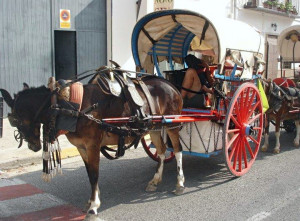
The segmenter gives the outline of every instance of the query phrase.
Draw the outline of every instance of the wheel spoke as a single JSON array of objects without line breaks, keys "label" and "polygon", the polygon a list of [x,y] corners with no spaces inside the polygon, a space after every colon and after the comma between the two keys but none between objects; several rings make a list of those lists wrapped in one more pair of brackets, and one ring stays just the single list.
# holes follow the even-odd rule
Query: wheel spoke
[{"label": "wheel spoke", "polygon": [[[227,150],[228,149],[230,148],[232,144],[236,139],[239,135],[238,133],[236,134],[234,134],[234,135],[230,140],[228,143],[227,148],[228,146]],[[229,136],[229,135],[228,134],[228,136]]]},{"label": "wheel spoke", "polygon": [[235,109],[235,113],[237,117],[237,120],[240,122],[242,122],[241,117],[241,111],[239,109],[238,103],[240,102],[236,102],[234,105]]},{"label": "wheel spoke", "polygon": [[242,169],[242,148],[243,150],[242,144],[242,140],[240,140],[239,145],[239,170],[241,173]]},{"label": "wheel spoke", "polygon": [[[235,138],[235,146],[234,144],[229,155],[229,160],[230,162],[237,148],[235,147],[237,147],[237,143],[239,140],[240,139],[236,140]],[[230,147],[231,146],[228,146],[228,150]]]},{"label": "wheel spoke", "polygon": [[233,165],[234,170],[236,170],[237,158],[238,158],[239,150],[239,142],[240,144],[239,139],[236,144],[237,148],[236,147],[236,152],[234,156],[234,160]]},{"label": "wheel spoke", "polygon": [[259,130],[259,131],[263,128],[259,127],[253,127],[253,130]]},{"label": "wheel spoke", "polygon": [[244,144],[242,148],[243,154],[243,156],[245,168],[248,168],[247,156],[246,153],[245,146]]},{"label": "wheel spoke", "polygon": [[[253,89],[252,94],[252,95],[249,102],[247,102],[247,108],[249,111],[251,104],[252,106],[253,101],[255,97],[255,92]],[[247,92],[250,94],[250,91]]]},{"label": "wheel spoke", "polygon": [[256,140],[251,136],[246,136],[249,137],[255,144],[259,144],[257,140]]},{"label": "wheel spoke", "polygon": [[241,126],[239,122],[238,123],[237,119],[233,118],[235,117],[231,115],[230,118],[233,122],[235,125],[236,126],[240,128],[241,128]]},{"label": "wheel spoke", "polygon": [[247,116],[247,119],[250,118],[250,117],[253,113],[260,103],[258,102],[256,103],[255,104],[249,112]]},{"label": "wheel spoke", "polygon": [[250,125],[256,120],[260,117],[261,117],[262,113],[258,113],[258,114],[253,117],[253,118],[249,120],[247,124]]},{"label": "wheel spoke", "polygon": [[240,129],[238,128],[234,129],[232,129],[228,130],[228,133],[231,133],[240,132]]},{"label": "wheel spoke", "polygon": [[244,94],[246,93],[243,91],[242,91],[241,95],[243,98],[241,103],[240,101],[240,109],[239,111],[241,116],[241,120],[245,121],[243,120],[245,120],[247,115],[246,112],[248,109],[247,101],[249,98],[248,99],[249,95],[249,87],[246,94],[246,98]]},{"label": "wheel spoke", "polygon": [[254,155],[250,145],[246,137],[244,137],[244,141],[246,144],[248,151],[251,156],[251,159],[255,158],[254,157]]}]

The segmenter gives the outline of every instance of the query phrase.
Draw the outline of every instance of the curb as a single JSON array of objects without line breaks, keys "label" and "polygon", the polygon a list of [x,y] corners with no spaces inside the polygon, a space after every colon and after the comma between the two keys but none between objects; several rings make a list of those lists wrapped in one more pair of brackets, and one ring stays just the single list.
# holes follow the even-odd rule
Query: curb
[{"label": "curb", "polygon": [[[0,164],[0,169],[3,170],[16,169],[20,167],[24,167],[28,166],[42,163],[42,156],[38,156],[40,157],[32,157],[23,159],[19,159],[4,163]],[[78,156],[80,155],[76,147],[70,147],[66,148],[63,148],[61,152],[61,159],[64,159]],[[28,151],[30,151],[29,149]]]}]

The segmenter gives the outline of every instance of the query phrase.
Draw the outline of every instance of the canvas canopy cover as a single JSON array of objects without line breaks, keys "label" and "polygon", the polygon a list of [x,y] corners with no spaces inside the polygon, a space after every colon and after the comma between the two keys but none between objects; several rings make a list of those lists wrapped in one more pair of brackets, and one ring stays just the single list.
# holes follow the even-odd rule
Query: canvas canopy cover
[{"label": "canvas canopy cover", "polygon": [[282,61],[295,62],[300,62],[300,25],[296,25],[288,28],[282,31],[278,37],[278,50],[282,59]]},{"label": "canvas canopy cover", "polygon": [[173,69],[173,62],[183,63],[183,59],[191,49],[213,57],[214,64],[223,63],[227,49],[233,49],[248,52],[259,53],[263,54],[263,40],[260,34],[253,28],[247,24],[235,20],[222,18],[223,19],[209,19],[195,12],[186,10],[167,10],[163,11],[159,11],[148,14],[139,20],[135,26],[132,35],[132,52],[138,70],[146,71],[152,74],[154,65],[158,68],[157,63],[164,60],[168,61],[170,65],[170,69]]}]

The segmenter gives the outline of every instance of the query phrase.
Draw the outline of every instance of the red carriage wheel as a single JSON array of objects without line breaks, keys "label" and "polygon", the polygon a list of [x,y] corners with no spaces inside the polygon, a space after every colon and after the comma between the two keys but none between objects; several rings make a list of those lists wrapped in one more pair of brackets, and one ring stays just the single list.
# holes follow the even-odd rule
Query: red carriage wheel
[{"label": "red carriage wheel", "polygon": [[262,136],[263,122],[263,109],[262,102],[259,91],[255,85],[251,83],[243,83],[234,94],[229,106],[225,120],[223,138],[223,151],[226,162],[225,162],[228,169],[234,176],[241,176],[248,172],[255,160],[257,156],[259,149]]},{"label": "red carriage wheel", "polygon": [[[156,151],[155,147],[150,138],[146,140],[144,136],[141,140],[141,142],[145,151],[149,157],[153,159],[153,160],[158,162],[157,152]],[[175,156],[173,152],[167,150],[165,155],[166,157],[164,161],[164,163],[167,163],[173,160]]]}]

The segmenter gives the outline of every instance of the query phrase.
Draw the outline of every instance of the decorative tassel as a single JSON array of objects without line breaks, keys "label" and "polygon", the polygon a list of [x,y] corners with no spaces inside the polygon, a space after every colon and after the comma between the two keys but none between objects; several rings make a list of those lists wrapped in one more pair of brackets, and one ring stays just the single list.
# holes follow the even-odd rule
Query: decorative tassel
[{"label": "decorative tassel", "polygon": [[46,182],[50,182],[53,177],[58,173],[58,174],[62,174],[61,161],[61,149],[59,145],[58,140],[56,140],[52,143],[50,143],[44,140],[43,144],[44,144],[42,157],[43,159],[43,170],[42,179]]}]

